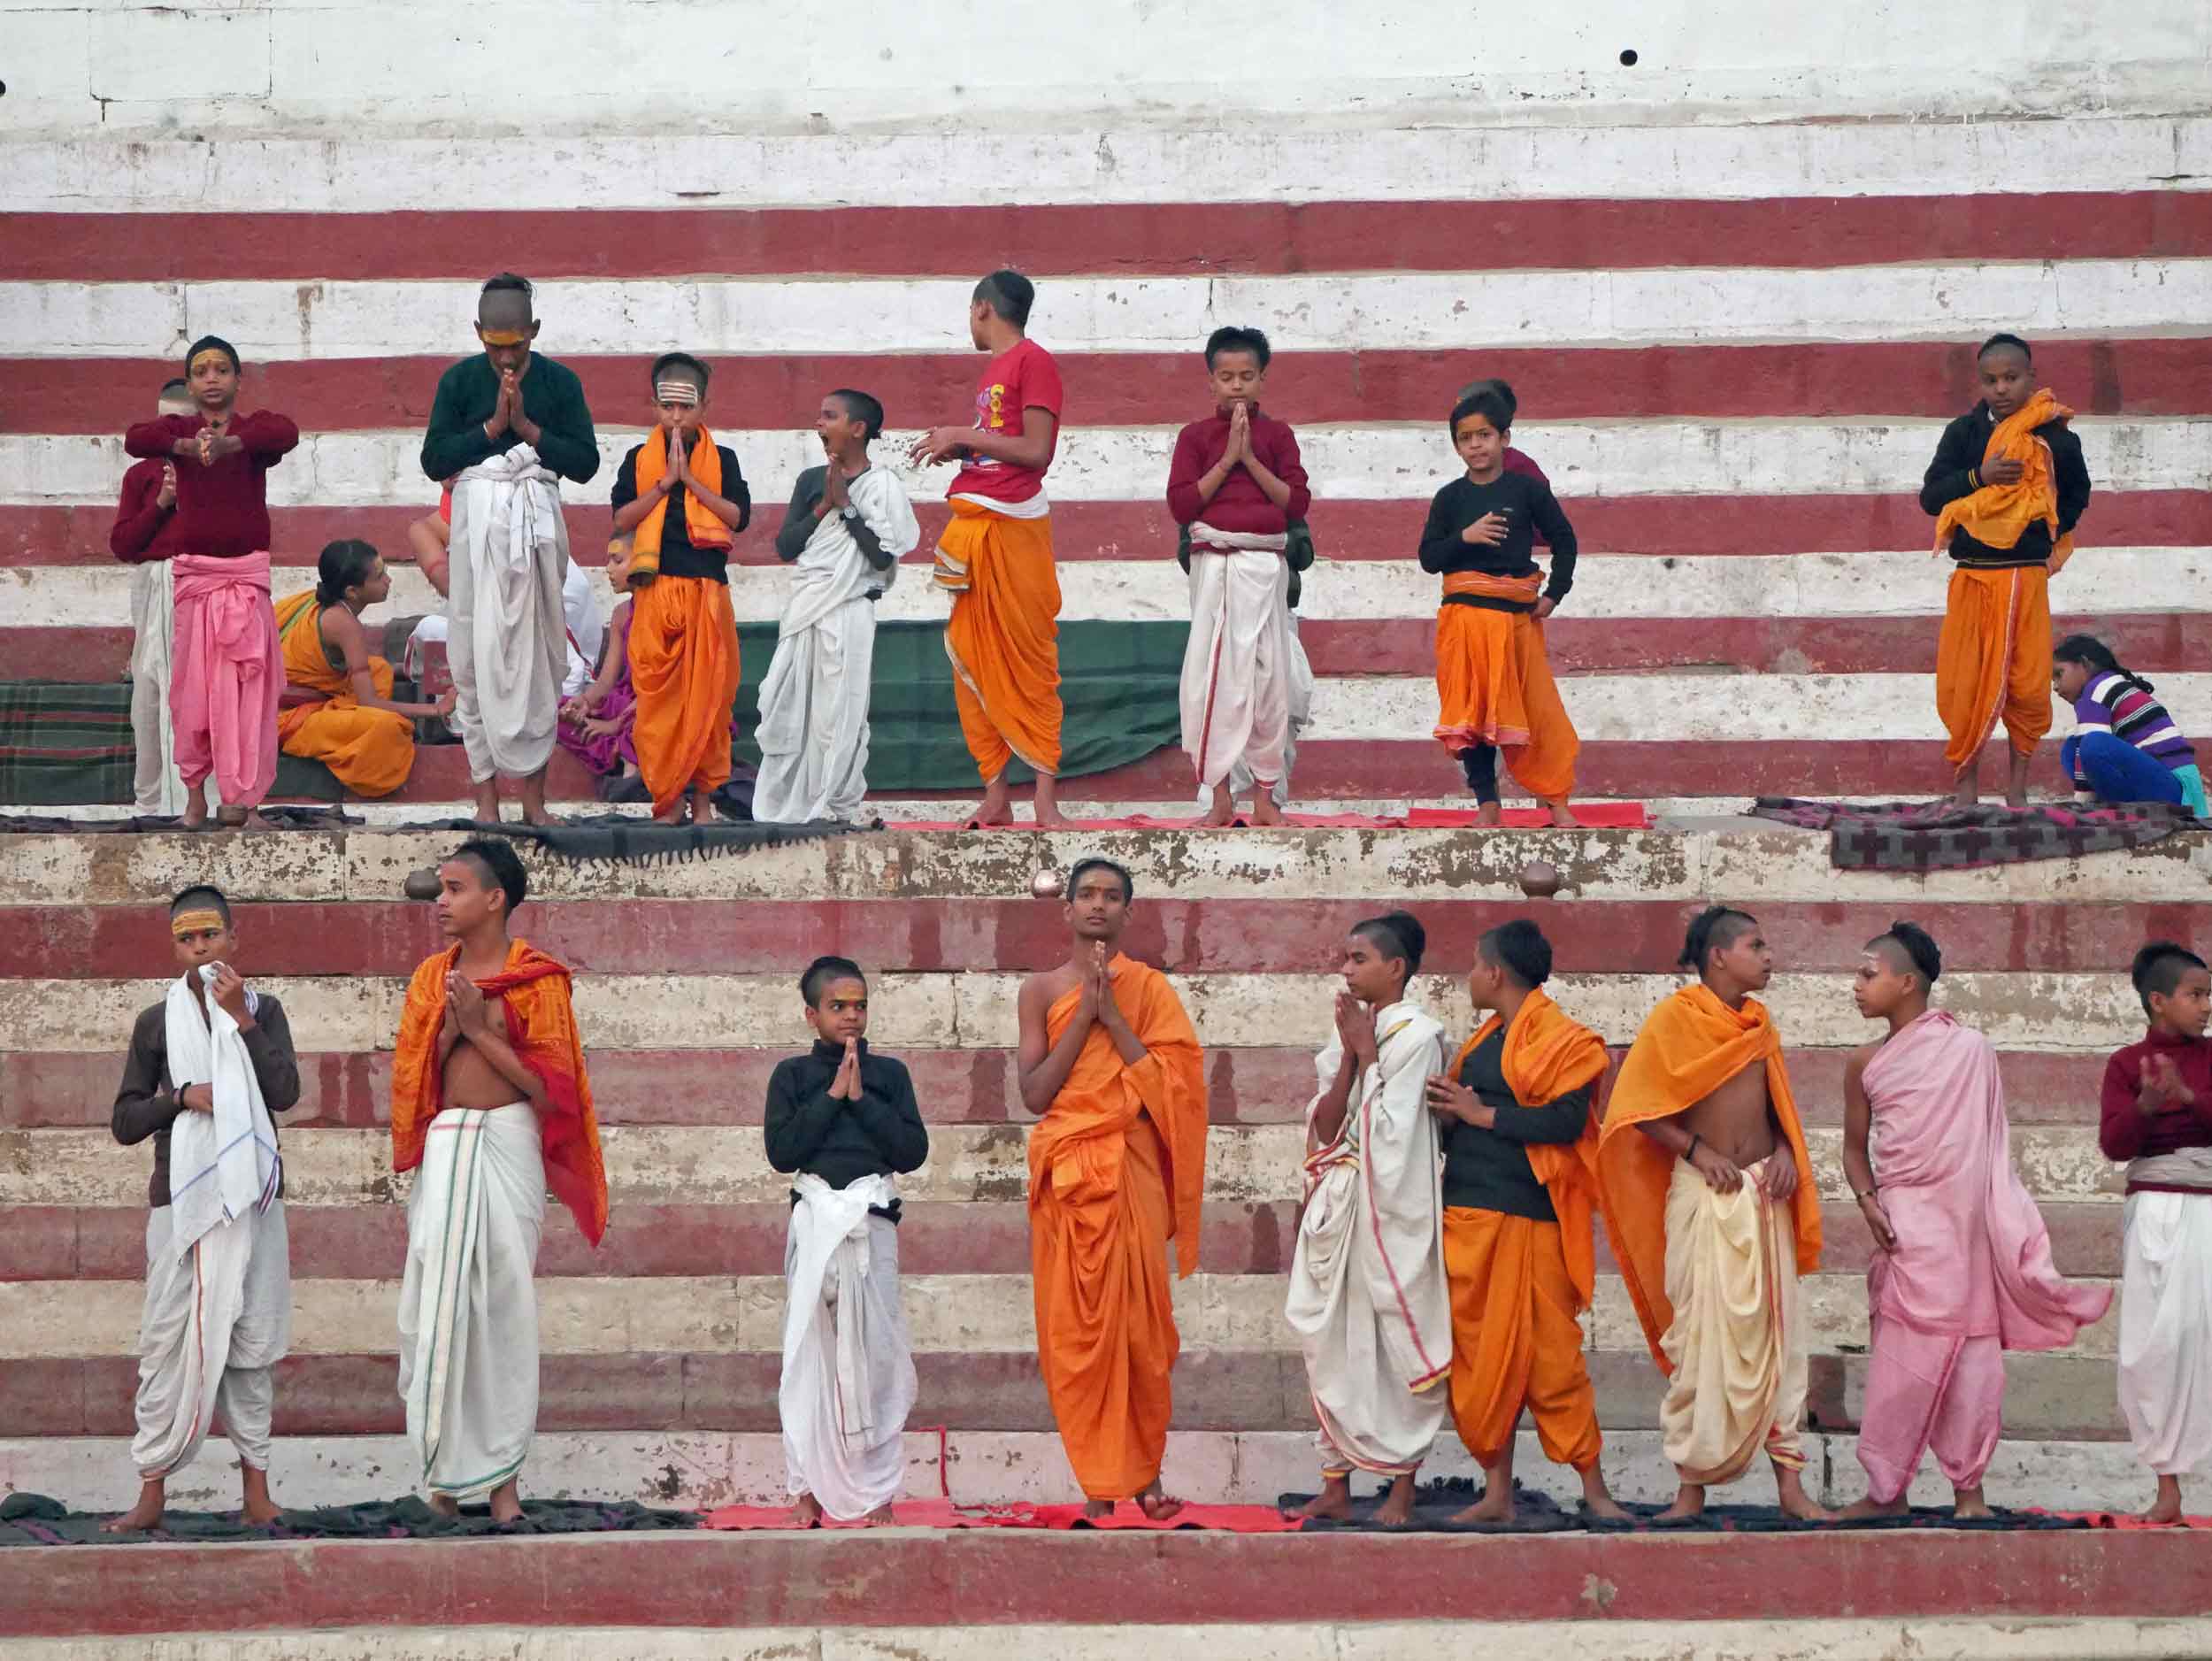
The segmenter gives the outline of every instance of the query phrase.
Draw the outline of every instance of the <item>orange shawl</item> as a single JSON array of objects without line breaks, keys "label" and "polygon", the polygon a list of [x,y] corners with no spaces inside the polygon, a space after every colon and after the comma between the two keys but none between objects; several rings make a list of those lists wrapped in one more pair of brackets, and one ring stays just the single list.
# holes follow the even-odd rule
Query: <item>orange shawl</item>
[{"label": "orange shawl", "polygon": [[[608,1214],[607,1187],[596,1121],[580,1038],[570,1001],[570,971],[557,960],[518,939],[511,942],[506,967],[499,975],[474,982],[481,992],[501,1004],[510,1043],[546,1090],[541,1130],[548,1187],[571,1211],[588,1241],[595,1246],[603,1235]],[[437,1059],[437,1041],[446,1009],[445,980],[459,959],[459,945],[421,962],[409,983],[395,1051],[390,1101],[395,1172],[409,1171],[421,1163],[427,1129],[442,1106],[442,1076]]]},{"label": "orange shawl", "polygon": [[[659,555],[670,498],[662,497],[632,531],[632,578],[657,576]],[[684,491],[684,524],[693,548],[733,546],[733,530],[701,502],[696,490]],[[656,426],[641,448],[635,465],[634,485],[640,497],[654,489],[668,470],[668,443],[665,427]],[[720,496],[722,482],[719,450],[710,430],[700,427],[689,457],[692,475],[703,488]]]},{"label": "orange shawl", "polygon": [[1782,1058],[1779,1034],[1763,1004],[1747,997],[1737,1011],[1700,982],[1680,988],[1654,1009],[1621,1065],[1601,1128],[1598,1160],[1599,1192],[1616,1257],[1661,1373],[1671,1373],[1660,1344],[1674,1314],[1665,1291],[1665,1208],[1676,1157],[1635,1127],[1684,1112],[1750,1065],[1763,1064],[1770,1105],[1801,1176],[1793,1200],[1798,1272],[1806,1274],[1817,1269],[1821,1242],[1819,1204],[1803,1134]]},{"label": "orange shawl", "polygon": [[[1079,1204],[1094,1192],[1108,1199],[1118,1191],[1123,1133],[1142,1111],[1152,1119],[1166,1154],[1168,1196],[1179,1277],[1188,1277],[1197,1267],[1208,1121],[1203,1057],[1187,1015],[1164,974],[1118,952],[1110,966],[1113,996],[1132,1032],[1148,1051],[1142,1062],[1125,1064],[1102,1026],[1094,1026],[1053,1104],[1030,1134],[1027,1152],[1033,1194],[1049,1182],[1064,1204]],[[1046,1015],[1048,1043],[1064,1032],[1079,1002],[1079,990],[1071,990],[1055,1002]]]},{"label": "orange shawl", "polygon": [[1984,461],[2009,458],[2023,463],[2023,476],[2015,483],[1985,485],[1945,505],[1937,519],[1935,552],[1947,550],[1954,529],[1962,528],[1985,546],[1998,549],[2015,548],[2028,524],[2044,521],[2054,542],[2048,569],[2055,574],[2073,551],[2072,536],[2060,534],[2055,478],[2049,445],[2037,436],[2037,428],[2054,420],[2070,419],[2075,411],[2059,404],[2049,388],[2039,388],[2023,407],[1995,426],[1985,448]]},{"label": "orange shawl", "polygon": [[[1609,1064],[1602,1042],[1594,1033],[1567,1018],[1545,992],[1532,989],[1507,1033],[1502,1060],[1502,1075],[1522,1106],[1540,1107],[1580,1087],[1592,1088],[1591,1105],[1580,1136],[1574,1143],[1531,1143],[1524,1147],[1534,1175],[1547,1188],[1561,1230],[1563,1254],[1576,1293],[1578,1311],[1589,1308],[1595,1290],[1594,1222],[1598,1206],[1597,1162],[1599,1140],[1594,1088]],[[1464,1045],[1452,1064],[1449,1076],[1457,1080],[1469,1057],[1499,1027],[1501,1018],[1494,1013]]]}]

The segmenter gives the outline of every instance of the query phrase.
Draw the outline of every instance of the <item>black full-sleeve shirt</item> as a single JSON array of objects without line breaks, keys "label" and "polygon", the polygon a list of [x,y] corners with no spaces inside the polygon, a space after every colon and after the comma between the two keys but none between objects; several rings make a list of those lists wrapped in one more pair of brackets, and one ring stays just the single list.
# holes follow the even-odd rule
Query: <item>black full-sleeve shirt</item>
[{"label": "black full-sleeve shirt", "polygon": [[[127,1147],[153,1137],[155,1144],[154,1165],[149,1187],[149,1207],[159,1208],[170,1204],[169,1163],[172,1126],[183,1109],[166,1063],[166,1003],[149,1006],[137,1017],[124,1072],[112,1107],[111,1129],[117,1142]],[[273,1116],[286,1112],[298,1102],[302,1089],[296,1057],[284,1010],[274,996],[249,990],[253,1026],[240,1031],[265,1106]]]},{"label": "black full-sleeve shirt", "polygon": [[1590,1088],[1582,1086],[1536,1108],[1520,1105],[1503,1076],[1502,1063],[1506,1030],[1502,1026],[1471,1052],[1458,1077],[1495,1116],[1494,1127],[1486,1128],[1455,1120],[1447,1125],[1444,1141],[1443,1201],[1446,1206],[1475,1209],[1553,1222],[1557,1218],[1546,1187],[1536,1178],[1525,1150],[1528,1144],[1571,1144],[1580,1136],[1589,1111]]},{"label": "black full-sleeve shirt", "polygon": [[[765,1143],[769,1163],[778,1173],[810,1173],[838,1191],[867,1176],[900,1174],[918,1169],[927,1157],[928,1140],[907,1067],[898,1060],[870,1050],[863,1040],[860,1044],[861,1095],[849,1101],[827,1094],[843,1062],[843,1046],[818,1041],[809,1052],[780,1061],[769,1080],[765,1113]],[[896,1223],[900,1209],[895,1200],[888,1208],[870,1208]]]},{"label": "black full-sleeve shirt", "polygon": [[[662,576],[702,578],[727,585],[728,546],[696,547],[691,542],[686,513],[687,488],[679,481],[667,496],[658,558],[658,572]],[[749,490],[733,450],[717,443],[721,472],[719,495],[739,509],[738,523],[730,529],[733,536],[749,526],[752,507]],[[617,512],[638,499],[637,465],[643,445],[631,448],[621,463],[611,496],[611,505]],[[704,437],[693,446],[692,454],[696,455]]]},{"label": "black full-sleeve shirt", "polygon": [[[486,355],[480,353],[449,366],[439,381],[420,457],[426,476],[441,483],[523,441],[511,429],[488,438],[483,425],[496,409],[502,377]],[[588,483],[598,470],[600,460],[594,427],[580,377],[564,364],[534,352],[519,382],[524,415],[541,429],[535,452],[546,468],[578,484]]]},{"label": "black full-sleeve shirt", "polygon": [[[1932,516],[1979,488],[1978,473],[1997,421],[1985,401],[1947,425],[1924,478],[1919,498],[1924,511]],[[2089,503],[2093,488],[2078,440],[2065,419],[2046,423],[2035,431],[2050,446],[2060,535],[2071,534]],[[1949,552],[1958,565],[1986,568],[2005,568],[2047,564],[2055,545],[2047,527],[2039,519],[2024,527],[2016,546],[2008,549],[1992,548],[1973,538],[1962,527],[1954,529]]]},{"label": "black full-sleeve shirt", "polygon": [[[1578,553],[1576,534],[1547,483],[1518,472],[1505,472],[1489,484],[1479,485],[1463,476],[1444,486],[1434,496],[1418,547],[1420,567],[1431,573],[1471,572],[1501,578],[1523,578],[1540,570],[1531,555],[1537,533],[1541,532],[1551,549],[1550,573],[1543,593],[1557,603],[1571,589]],[[1505,541],[1498,545],[1470,543],[1461,538],[1466,527],[1494,511],[1508,520]]]}]

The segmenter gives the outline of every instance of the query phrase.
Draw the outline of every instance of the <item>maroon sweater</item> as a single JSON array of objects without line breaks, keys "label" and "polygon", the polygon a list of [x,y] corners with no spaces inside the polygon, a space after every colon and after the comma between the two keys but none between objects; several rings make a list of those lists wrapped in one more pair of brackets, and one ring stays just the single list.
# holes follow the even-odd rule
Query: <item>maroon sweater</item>
[{"label": "maroon sweater", "polygon": [[1289,521],[1307,519],[1311,500],[1294,434],[1288,424],[1264,415],[1255,405],[1250,419],[1252,450],[1257,459],[1290,488],[1286,507],[1278,508],[1245,466],[1233,467],[1210,501],[1201,501],[1197,482],[1218,460],[1228,443],[1229,418],[1221,411],[1181,428],[1173,451],[1166,496],[1171,514],[1179,525],[1202,520],[1219,530],[1254,534],[1283,534]]},{"label": "maroon sweater", "polygon": [[193,436],[208,424],[202,415],[165,417],[133,425],[126,434],[125,449],[134,458],[175,460],[179,495],[170,529],[171,553],[234,558],[269,549],[273,532],[265,499],[265,473],[297,445],[300,433],[291,419],[268,411],[233,416],[227,429],[245,448],[204,466],[196,459],[173,457],[177,440]]},{"label": "maroon sweater", "polygon": [[[2108,1060],[2101,1091],[2100,1144],[2107,1157],[2120,1162],[2212,1144],[2212,1039],[2177,1039],[2153,1030],[2143,1041],[2118,1050]],[[2183,1082],[2194,1096],[2194,1103],[2170,1106],[2147,1117],[2137,1103],[2146,1057],[2154,1053],[2170,1055]]]},{"label": "maroon sweater", "polygon": [[165,462],[157,458],[136,461],[124,476],[116,519],[111,532],[111,552],[121,562],[135,564],[158,561],[188,550],[177,539],[179,518],[174,506],[162,507],[158,501]]}]

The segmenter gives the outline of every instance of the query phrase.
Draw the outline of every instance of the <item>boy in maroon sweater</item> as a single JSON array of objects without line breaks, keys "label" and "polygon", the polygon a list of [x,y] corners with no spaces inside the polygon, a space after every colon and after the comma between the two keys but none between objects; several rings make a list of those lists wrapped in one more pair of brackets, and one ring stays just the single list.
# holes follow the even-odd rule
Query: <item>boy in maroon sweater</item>
[{"label": "boy in maroon sweater", "polygon": [[216,336],[197,341],[187,354],[186,380],[195,412],[164,416],[130,427],[124,446],[133,458],[171,462],[176,473],[173,571],[175,621],[169,698],[178,767],[186,788],[182,825],[196,830],[206,819],[201,787],[211,773],[217,778],[226,826],[266,828],[257,809],[273,781],[278,751],[276,712],[284,681],[271,596],[266,473],[299,443],[298,427],[289,418],[266,411],[242,416],[235,408],[242,368],[234,349]]},{"label": "boy in maroon sweater", "polygon": [[2174,942],[2156,941],[2137,953],[2131,975],[2151,1025],[2146,1037],[2109,1057],[2101,1089],[2100,1141],[2106,1157],[2126,1164],[2124,1269],[2118,1356],[2118,1395],[2137,1453],[2157,1476],[2157,1495],[2145,1520],[2174,1524],[2183,1516],[2180,1480],[2212,1461],[2212,1043],[2204,1036],[2212,1005],[2212,978],[2203,959]]},{"label": "boy in maroon sweater", "polygon": [[[134,805],[139,816],[174,816],[182,811],[185,795],[176,770],[167,703],[173,621],[170,558],[177,552],[176,475],[173,459],[150,458],[135,462],[125,473],[110,539],[111,551],[119,561],[134,566],[131,587],[134,639],[129,673],[132,685],[131,715],[135,757]],[[187,381],[178,377],[163,385],[157,400],[157,417],[191,416],[195,411]]]}]

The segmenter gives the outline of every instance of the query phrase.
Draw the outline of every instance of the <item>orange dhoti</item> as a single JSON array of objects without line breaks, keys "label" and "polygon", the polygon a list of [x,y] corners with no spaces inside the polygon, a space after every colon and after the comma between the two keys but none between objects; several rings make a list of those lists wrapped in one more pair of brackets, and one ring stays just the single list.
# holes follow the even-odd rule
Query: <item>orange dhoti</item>
[{"label": "orange dhoti", "polygon": [[[1481,1464],[1492,1466],[1509,1450],[1524,1406],[1532,1414],[1547,1458],[1584,1472],[1596,1465],[1601,1447],[1592,1386],[1583,1356],[1579,1314],[1590,1306],[1594,1291],[1598,1125],[1591,1111],[1576,1142],[1525,1144],[1532,1173],[1545,1188],[1555,1221],[1449,1205],[1443,1214],[1444,1252],[1453,1310],[1452,1412],[1461,1439]],[[1568,1019],[1541,988],[1531,991],[1509,1024],[1500,1060],[1504,1080],[1522,1107],[1541,1107],[1581,1088],[1594,1091],[1609,1064],[1602,1042],[1594,1033]],[[1500,1023],[1494,1014],[1466,1042],[1448,1071],[1454,1079]]]},{"label": "orange dhoti", "polygon": [[[1159,1479],[1171,1408],[1171,1372],[1179,1350],[1168,1278],[1167,1247],[1173,1241],[1179,1277],[1195,1271],[1207,1126],[1202,1056],[1187,1018],[1165,978],[1148,966],[1118,955],[1110,967],[1115,1000],[1148,1054],[1135,1065],[1125,1063],[1102,1026],[1093,1026],[1065,1085],[1030,1135],[1028,1150],[1033,1288],[1040,1365],[1067,1457],[1085,1496],[1096,1501],[1132,1498]],[[1071,989],[1047,1012],[1048,1040],[1056,1043],[1074,1016],[1080,995]]]},{"label": "orange dhoti", "polygon": [[1947,735],[1944,757],[1956,773],[1972,764],[2001,718],[2014,751],[2029,755],[2051,727],[2052,640],[2046,568],[2039,565],[1995,569],[1960,566],[1952,574],[1938,653],[1936,700]]},{"label": "orange dhoti", "polygon": [[1456,602],[1449,596],[1488,597],[1534,604],[1540,578],[1502,579],[1455,572],[1446,576],[1447,603],[1439,608],[1436,639],[1436,673],[1440,712],[1433,734],[1454,755],[1481,743],[1497,747],[1515,781],[1540,800],[1563,799],[1572,791],[1578,739],[1564,709],[1548,663],[1542,625],[1530,611],[1501,610]]},{"label": "orange dhoti", "polygon": [[1061,764],[1062,704],[1058,690],[1056,620],[1060,602],[1048,516],[1015,519],[962,497],[950,502],[952,515],[937,548],[933,581],[955,596],[945,634],[963,734],[986,784],[1000,778],[1010,760],[1017,757],[1035,773],[1057,775]]},{"label": "orange dhoti", "polygon": [[[361,797],[383,797],[403,787],[410,774],[415,750],[412,720],[391,711],[361,707],[349,676],[331,663],[319,630],[322,608],[311,589],[286,598],[274,610],[288,695],[298,692],[319,694],[313,702],[288,703],[279,710],[277,729],[281,753],[325,763],[347,790]],[[367,665],[378,697],[393,698],[395,673],[388,660],[372,656]]]},{"label": "orange dhoti", "polygon": [[1448,1207],[1443,1213],[1444,1251],[1454,1316],[1451,1409],[1459,1436],[1480,1464],[1493,1466],[1508,1449],[1525,1405],[1533,1417],[1546,1457],[1586,1471],[1598,1461],[1601,1447],[1593,1388],[1584,1359],[1574,1284],[1569,1273],[1557,1223],[1468,1207]]},{"label": "orange dhoti", "polygon": [[671,812],[687,789],[713,792],[732,776],[730,719],[741,676],[740,652],[728,587],[711,579],[663,575],[633,596],[627,643],[629,673],[637,706],[632,734],[643,781],[659,814]]}]

